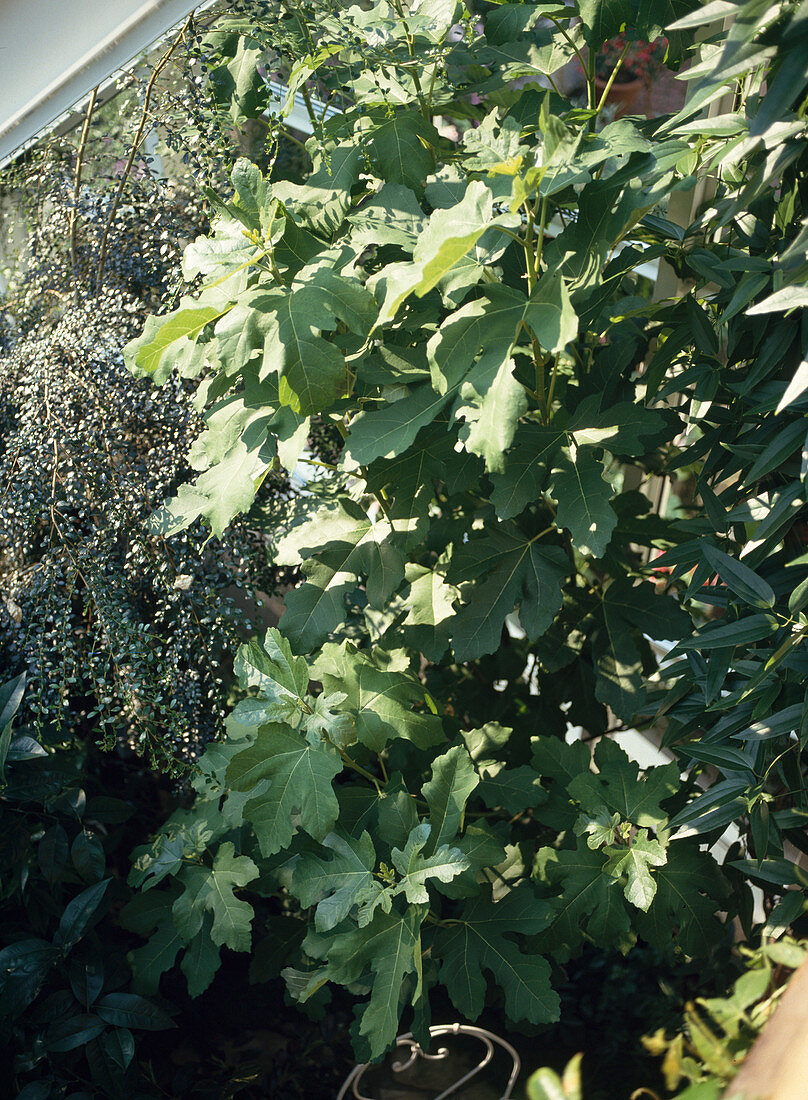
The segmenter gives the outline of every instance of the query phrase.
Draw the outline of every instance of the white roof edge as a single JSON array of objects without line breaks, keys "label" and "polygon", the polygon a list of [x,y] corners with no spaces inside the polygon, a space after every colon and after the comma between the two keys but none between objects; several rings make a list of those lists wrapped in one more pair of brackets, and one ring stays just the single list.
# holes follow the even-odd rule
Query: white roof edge
[{"label": "white roof edge", "polygon": [[[4,118],[0,111],[0,167],[4,166],[45,131],[87,99],[93,88],[107,86],[153,45],[166,37],[193,11],[209,8],[215,0],[118,0],[116,5],[121,14],[111,30],[93,32],[93,15],[98,15],[102,6],[106,11],[106,27],[110,24],[110,0],[82,0],[61,10],[61,23],[70,9],[70,18],[82,20],[80,31],[73,25],[70,43],[72,54],[40,24],[50,16],[49,0],[7,0],[0,11],[0,38],[14,53],[15,61],[5,67],[4,79],[22,79],[27,83],[24,102]],[[46,50],[55,43],[61,51],[64,68],[55,71]],[[22,35],[21,28],[30,28],[30,33]],[[104,29],[104,21],[95,20]]]}]

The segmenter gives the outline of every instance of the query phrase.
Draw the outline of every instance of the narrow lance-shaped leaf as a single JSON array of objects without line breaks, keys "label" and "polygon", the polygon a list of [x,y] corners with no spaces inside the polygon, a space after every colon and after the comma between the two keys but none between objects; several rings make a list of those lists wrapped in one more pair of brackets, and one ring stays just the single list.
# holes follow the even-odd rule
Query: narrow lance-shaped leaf
[{"label": "narrow lance-shaped leaf", "polygon": [[734,622],[710,624],[693,636],[678,642],[677,650],[703,650],[748,644],[771,637],[778,629],[780,624],[773,615],[760,613],[744,617]]},{"label": "narrow lance-shaped leaf", "polygon": [[775,595],[770,585],[747,566],[719,550],[710,543],[705,542],[702,547],[705,558],[731,590],[747,602],[759,607],[772,607],[775,602]]}]

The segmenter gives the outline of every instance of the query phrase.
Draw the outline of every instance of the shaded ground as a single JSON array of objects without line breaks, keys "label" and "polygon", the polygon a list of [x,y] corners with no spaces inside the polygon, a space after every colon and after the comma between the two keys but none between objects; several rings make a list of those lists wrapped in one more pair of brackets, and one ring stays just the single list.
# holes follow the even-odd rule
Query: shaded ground
[{"label": "shaded ground", "polygon": [[[251,1100],[335,1100],[339,1088],[355,1064],[348,1033],[354,1017],[349,998],[336,997],[316,1021],[309,1018],[298,1008],[286,1003],[282,980],[251,986],[248,977],[248,957],[226,952],[224,965],[210,989],[195,1001],[188,998],[183,979],[164,978],[163,994],[180,1009],[176,1030],[141,1036],[137,1055],[156,1096],[227,1100],[236,1096]],[[515,1045],[523,1066],[514,1093],[515,1100],[521,1100],[528,1075],[542,1064],[561,1069],[572,1055],[582,1050],[586,1100],[623,1100],[642,1085],[664,1094],[657,1061],[645,1054],[639,1039],[662,1025],[672,1029],[680,1018],[681,1004],[671,986],[694,988],[695,977],[686,970],[667,966],[656,953],[640,946],[626,959],[617,953],[588,951],[559,977],[565,1018],[551,1029],[514,1029],[494,1004],[476,1022]],[[481,1049],[471,1039],[440,1039],[451,1051],[451,1060],[418,1062],[409,1073],[392,1073],[394,1060],[406,1061],[406,1051],[390,1058],[363,1077],[363,1093],[377,1100],[429,1100],[477,1064]],[[499,1100],[512,1065],[507,1055],[499,1051],[489,1067],[455,1095],[460,1100]],[[438,991],[432,998],[434,1021],[454,1022],[458,1015]]]}]

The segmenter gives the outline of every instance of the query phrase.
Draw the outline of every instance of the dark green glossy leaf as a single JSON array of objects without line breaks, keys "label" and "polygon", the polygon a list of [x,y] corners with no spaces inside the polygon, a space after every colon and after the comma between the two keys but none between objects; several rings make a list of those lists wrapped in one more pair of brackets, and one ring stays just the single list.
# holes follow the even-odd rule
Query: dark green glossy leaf
[{"label": "dark green glossy leaf", "polygon": [[678,642],[677,649],[682,650],[706,650],[718,647],[726,647],[752,643],[770,637],[780,625],[773,616],[764,614],[755,614],[730,623],[712,624],[704,628],[695,637]]},{"label": "dark green glossy leaf", "polygon": [[95,1012],[102,1020],[117,1027],[147,1030],[162,1030],[176,1026],[163,1010],[143,997],[134,994],[120,993],[111,993],[103,996],[95,1004]]},{"label": "dark green glossy leaf", "polygon": [[696,760],[719,768],[725,775],[736,771],[747,772],[752,772],[754,761],[750,754],[727,746],[698,743],[688,745],[686,749],[687,754]]},{"label": "dark green glossy leaf", "polygon": [[101,1033],[106,1027],[105,1021],[94,1014],[79,1014],[53,1024],[48,1030],[45,1037],[45,1045],[48,1050],[54,1053],[64,1053],[86,1044]]},{"label": "dark green glossy leaf", "polygon": [[39,843],[37,854],[39,865],[47,881],[52,887],[65,877],[70,850],[68,838],[66,831],[60,824],[56,824],[46,831]]},{"label": "dark green glossy leaf", "polygon": [[68,903],[61,917],[54,941],[66,953],[81,940],[98,916],[98,911],[111,880],[107,878],[85,889]]},{"label": "dark green glossy leaf", "polygon": [[759,861],[752,859],[732,861],[730,865],[743,872],[750,877],[765,884],[780,887],[797,884],[800,880],[794,864],[783,858],[765,859]]},{"label": "dark green glossy leaf", "polygon": [[103,962],[90,956],[83,959],[74,954],[69,961],[68,972],[71,988],[78,1001],[87,1008],[91,1007],[96,998],[100,995],[104,985],[104,969]]},{"label": "dark green glossy leaf", "polygon": [[127,1028],[115,1027],[104,1035],[101,1041],[107,1055],[122,1071],[126,1070],[131,1063],[135,1053],[135,1042],[131,1033]]},{"label": "dark green glossy leaf", "polygon": [[766,718],[753,723],[745,729],[732,735],[739,740],[752,741],[764,741],[779,736],[786,735],[799,728],[805,709],[804,704],[796,704],[775,712]]},{"label": "dark green glossy leaf", "polygon": [[102,844],[99,838],[93,834],[83,831],[78,834],[71,847],[71,859],[76,870],[84,881],[93,882],[101,879],[105,871],[106,861]]},{"label": "dark green glossy leaf", "polygon": [[770,585],[742,563],[719,550],[709,543],[703,543],[703,551],[705,558],[731,590],[747,602],[755,606],[771,608],[775,602],[775,595]]}]

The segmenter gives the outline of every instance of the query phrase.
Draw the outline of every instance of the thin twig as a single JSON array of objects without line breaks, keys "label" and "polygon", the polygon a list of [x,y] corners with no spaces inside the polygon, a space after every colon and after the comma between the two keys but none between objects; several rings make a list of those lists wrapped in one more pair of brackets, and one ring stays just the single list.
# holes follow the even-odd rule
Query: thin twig
[{"label": "thin twig", "polygon": [[96,275],[96,293],[100,292],[104,274],[108,236],[119,205],[128,178],[140,145],[144,137],[148,116],[150,99],[156,79],[169,60],[175,49],[191,26],[193,15],[191,15],[165,53],[156,64],[146,87],[140,123],[115,195],[100,243],[99,258]]},{"label": "thin twig", "polygon": [[73,204],[70,217],[70,248],[72,266],[75,274],[77,264],[77,249],[78,209],[83,163],[88,141],[89,131],[97,97],[98,86],[91,91],[82,130],[77,154],[74,184]]}]

